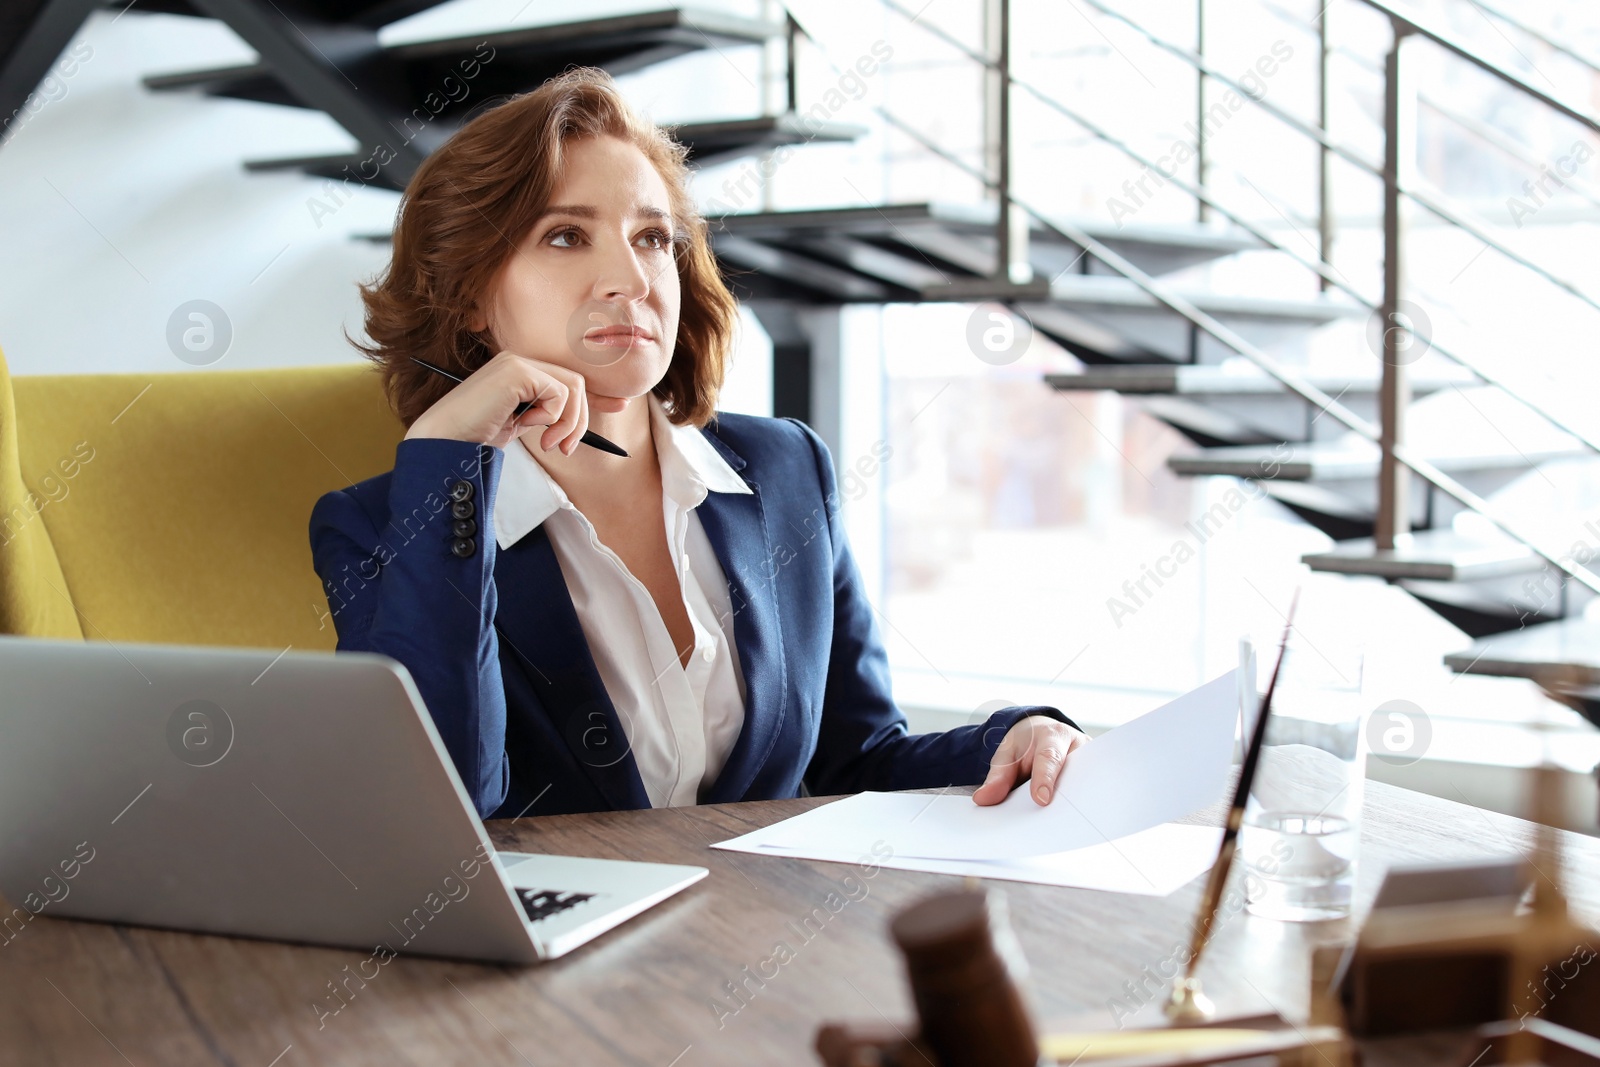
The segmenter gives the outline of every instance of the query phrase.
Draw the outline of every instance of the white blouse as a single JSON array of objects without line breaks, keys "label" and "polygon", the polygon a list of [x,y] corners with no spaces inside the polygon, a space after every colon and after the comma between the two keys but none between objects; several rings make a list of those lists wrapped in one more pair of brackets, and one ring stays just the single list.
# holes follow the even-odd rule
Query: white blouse
[{"label": "white blouse", "polygon": [[652,806],[692,806],[716,780],[743,725],[746,691],[736,649],[731,602],[726,577],[695,511],[709,491],[747,494],[753,492],[695,427],[673,425],[659,399],[648,393],[650,424],[662,473],[664,530],[694,635],[694,647],[685,668],[649,590],[598,537],[592,525],[519,438],[507,445],[492,515],[499,548],[506,549],[544,523],[601,678],[620,719]]}]

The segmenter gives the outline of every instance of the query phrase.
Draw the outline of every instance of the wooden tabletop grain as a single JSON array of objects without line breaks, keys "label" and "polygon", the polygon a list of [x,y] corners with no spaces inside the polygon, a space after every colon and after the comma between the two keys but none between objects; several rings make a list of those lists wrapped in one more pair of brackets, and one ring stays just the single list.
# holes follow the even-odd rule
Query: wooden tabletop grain
[{"label": "wooden tabletop grain", "polygon": [[[76,1067],[220,1064],[230,1067],[302,1067],[306,1065],[637,1065],[641,1067],[817,1063],[811,1045],[819,1022],[843,1019],[909,1021],[913,1013],[898,958],[885,933],[891,914],[922,895],[961,885],[955,877],[729,853],[706,846],[808,809],[826,798],[526,819],[487,824],[501,849],[698,864],[710,868],[709,878],[565,958],[529,969],[410,958],[393,959],[334,1016],[313,1007],[331,983],[369,956],[363,953],[44,918],[0,949],[0,1065]],[[1136,897],[1008,882],[985,883],[1004,892],[1031,969],[1029,994],[1041,1022],[1110,1028],[1160,993],[1186,936],[1202,884],[1199,879],[1167,898]],[[1366,909],[1387,864],[1507,853],[1530,840],[1530,823],[1372,781],[1365,804],[1357,915]],[[1304,1018],[1310,946],[1349,937],[1350,923],[1284,924],[1238,913],[1221,927],[1201,975],[1224,1011],[1275,1011]],[[1600,841],[1568,834],[1573,912],[1591,926],[1600,920]]]}]

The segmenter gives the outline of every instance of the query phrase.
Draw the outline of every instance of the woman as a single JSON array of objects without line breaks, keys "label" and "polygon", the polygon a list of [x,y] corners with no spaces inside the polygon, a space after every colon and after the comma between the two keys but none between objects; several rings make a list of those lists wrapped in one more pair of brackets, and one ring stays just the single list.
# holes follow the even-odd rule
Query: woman
[{"label": "woman", "polygon": [[[386,653],[407,666],[479,814],[500,817],[978,783],[977,803],[996,804],[1023,778],[1041,805],[1082,733],[1056,708],[1007,707],[978,725],[913,737],[891,697],[885,653],[840,520],[834,468],[824,444],[803,422],[715,413],[737,315],[687,191],[683,149],[630,111],[605,73],[579,69],[475,117],[424,163],[404,194],[388,272],[363,292],[370,343],[357,346],[381,368],[388,396],[408,429],[391,472],[321,498],[311,516],[311,544],[343,649]],[[590,427],[629,453],[625,459],[579,443]],[[429,373],[413,356],[452,370],[460,384]]]}]

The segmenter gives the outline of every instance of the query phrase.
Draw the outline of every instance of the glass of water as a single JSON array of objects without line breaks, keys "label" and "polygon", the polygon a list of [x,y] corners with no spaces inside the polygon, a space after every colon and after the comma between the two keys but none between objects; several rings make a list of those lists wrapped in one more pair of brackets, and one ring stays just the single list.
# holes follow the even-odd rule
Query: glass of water
[{"label": "glass of water", "polygon": [[[1291,921],[1317,921],[1348,916],[1355,879],[1365,769],[1363,677],[1363,652],[1322,641],[1314,643],[1296,631],[1288,643],[1240,836],[1248,911],[1258,916]],[[1278,640],[1256,642],[1259,692],[1266,689],[1278,651]]]}]

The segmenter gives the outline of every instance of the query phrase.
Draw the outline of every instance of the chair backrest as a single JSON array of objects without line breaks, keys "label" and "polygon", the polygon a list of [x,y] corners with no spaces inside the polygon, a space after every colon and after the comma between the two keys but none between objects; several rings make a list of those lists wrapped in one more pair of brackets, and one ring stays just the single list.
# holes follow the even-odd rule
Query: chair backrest
[{"label": "chair backrest", "polygon": [[303,649],[333,649],[336,635],[310,555],[307,519],[319,495],[389,470],[405,428],[389,409],[376,370],[365,362],[287,369],[9,377],[0,355],[0,632],[34,636]]}]

